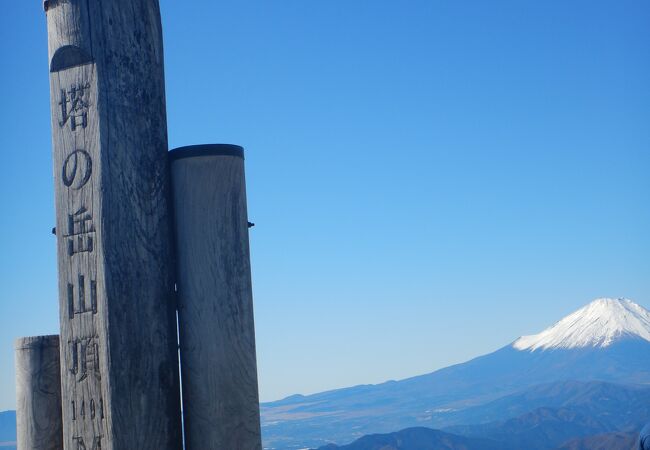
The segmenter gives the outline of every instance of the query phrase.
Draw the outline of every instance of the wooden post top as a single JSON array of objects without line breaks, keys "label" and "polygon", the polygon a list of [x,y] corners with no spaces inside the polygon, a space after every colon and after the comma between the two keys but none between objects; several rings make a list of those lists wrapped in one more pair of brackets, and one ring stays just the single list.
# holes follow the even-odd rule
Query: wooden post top
[{"label": "wooden post top", "polygon": [[16,350],[28,349],[40,348],[53,347],[59,347],[59,335],[46,335],[44,336],[34,336],[18,338],[14,341],[14,345]]},{"label": "wooden post top", "polygon": [[231,156],[244,158],[244,150],[241,146],[230,144],[203,144],[199,145],[195,145],[185,146],[174,149],[169,152],[170,161],[186,158],[210,156]]}]

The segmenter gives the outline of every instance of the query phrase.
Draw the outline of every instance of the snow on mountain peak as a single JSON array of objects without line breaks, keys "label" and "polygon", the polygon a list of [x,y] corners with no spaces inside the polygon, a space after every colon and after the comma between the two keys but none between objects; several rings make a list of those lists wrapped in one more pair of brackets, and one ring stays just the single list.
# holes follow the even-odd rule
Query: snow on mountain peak
[{"label": "snow on mountain peak", "polygon": [[617,299],[602,298],[594,301],[566,317],[537,335],[523,336],[516,340],[512,345],[515,349],[534,351],[538,349],[563,348],[561,349],[588,347],[607,347],[617,340],[624,337],[639,337],[650,342],[650,311],[628,299],[621,298]]}]

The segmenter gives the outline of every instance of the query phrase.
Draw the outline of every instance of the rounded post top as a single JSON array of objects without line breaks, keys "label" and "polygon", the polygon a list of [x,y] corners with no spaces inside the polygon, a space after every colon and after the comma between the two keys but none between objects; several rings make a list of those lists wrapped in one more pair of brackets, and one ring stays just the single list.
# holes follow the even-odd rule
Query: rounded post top
[{"label": "rounded post top", "polygon": [[15,341],[15,349],[19,350],[41,348],[54,347],[59,348],[59,335],[46,335],[44,336],[34,336],[18,338]]},{"label": "rounded post top", "polygon": [[230,144],[203,144],[201,145],[193,145],[180,147],[173,149],[168,153],[171,161],[179,159],[207,156],[232,156],[244,159],[244,150],[241,146]]}]

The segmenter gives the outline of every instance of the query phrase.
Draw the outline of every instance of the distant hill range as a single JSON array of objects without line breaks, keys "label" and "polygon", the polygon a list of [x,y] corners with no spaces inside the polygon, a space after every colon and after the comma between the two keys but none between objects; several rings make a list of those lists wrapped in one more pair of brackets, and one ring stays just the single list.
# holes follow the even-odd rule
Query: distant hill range
[{"label": "distant hill range", "polygon": [[624,447],[645,422],[650,422],[650,312],[628,299],[598,299],[536,335],[522,337],[493,353],[422,376],[375,385],[364,385],[306,396],[292,396],[283,400],[261,405],[264,447],[277,449],[318,448],[330,443],[346,444],[367,435],[415,428],[440,429],[454,436],[500,442],[503,449],[504,439],[526,449],[587,448],[590,436],[603,435]]},{"label": "distant hill range", "polygon": [[[579,450],[586,449],[629,450],[634,447],[638,433],[644,422],[640,417],[650,418],[650,387],[638,388],[599,382],[558,382],[529,389],[524,394],[508,396],[485,405],[484,418],[493,418],[501,415],[498,411],[506,411],[505,415],[528,411],[510,419],[447,427],[444,431],[421,428],[411,428],[395,433],[365,436],[351,444],[338,447],[334,445],[323,446],[318,450],[416,450],[432,448],[448,449],[487,450],[495,447],[504,450],[512,449],[543,450],[551,449],[566,450]],[[480,411],[481,407],[475,407],[465,418],[470,421],[478,418],[472,415]],[[549,403],[552,407],[538,406]]]},{"label": "distant hill range", "polygon": [[572,440],[557,448],[557,450],[638,450],[638,438],[637,433],[627,433],[615,432],[613,433],[601,434]]},{"label": "distant hill range", "polygon": [[339,446],[331,444],[322,447],[317,450],[462,450],[517,450],[513,447],[505,447],[500,443],[484,439],[474,439],[421,427],[407,429],[394,433],[369,435],[361,438],[349,445]]},{"label": "distant hill range", "polygon": [[[514,445],[501,442],[496,442],[486,439],[474,439],[425,428],[409,428],[396,433],[368,435],[348,445],[338,446],[330,444],[317,450],[516,450],[527,449],[536,447],[518,447]],[[585,438],[574,439],[559,447],[555,450],[636,450],[636,433],[611,433],[597,435]]]}]

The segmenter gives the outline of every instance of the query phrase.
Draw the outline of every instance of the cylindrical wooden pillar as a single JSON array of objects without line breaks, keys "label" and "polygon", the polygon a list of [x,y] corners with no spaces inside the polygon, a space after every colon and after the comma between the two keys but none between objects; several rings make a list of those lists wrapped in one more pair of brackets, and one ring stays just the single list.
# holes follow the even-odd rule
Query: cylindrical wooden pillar
[{"label": "cylindrical wooden pillar", "polygon": [[168,157],[161,20],[158,0],[47,0],[46,7],[49,51],[55,194],[57,223],[64,448],[68,450],[180,450],[182,444],[173,262]]},{"label": "cylindrical wooden pillar", "polygon": [[53,335],[20,338],[15,341],[15,358],[17,405],[16,417],[17,423],[17,450],[59,450],[63,449],[60,363],[59,336]]},{"label": "cylindrical wooden pillar", "polygon": [[243,149],[233,145],[203,145],[179,148],[170,152],[176,240],[180,346],[186,449],[191,450],[261,450],[260,424],[250,263]]}]

